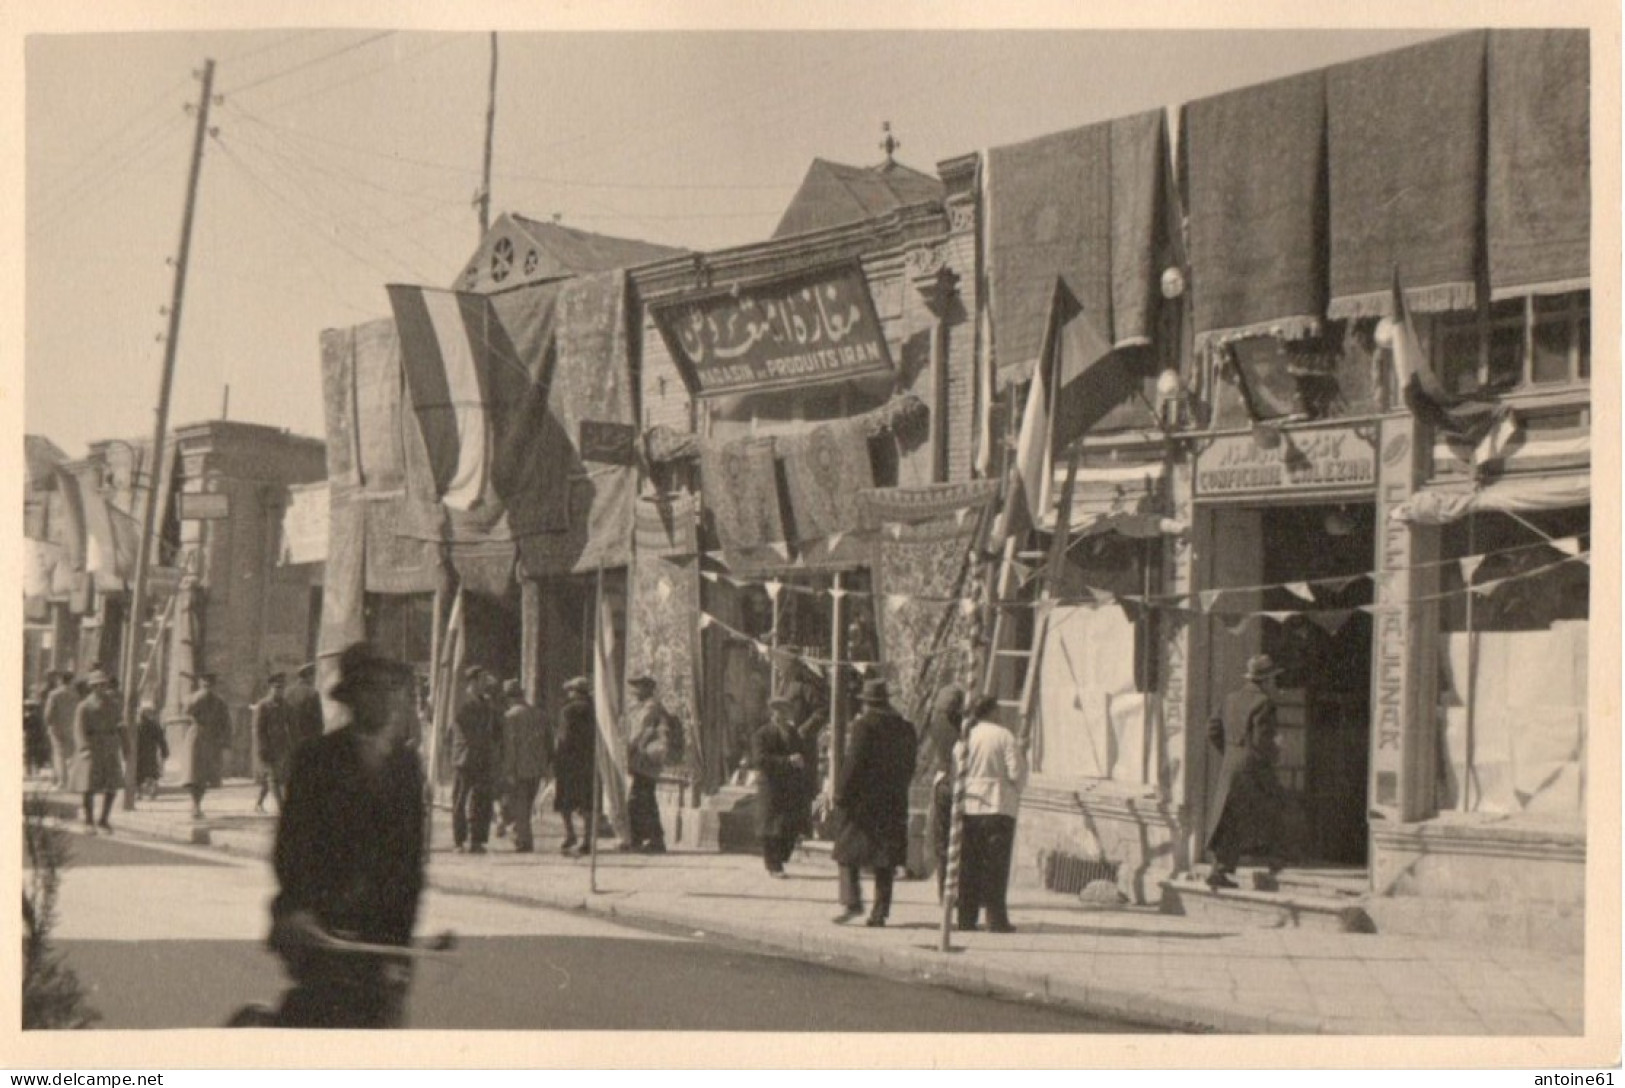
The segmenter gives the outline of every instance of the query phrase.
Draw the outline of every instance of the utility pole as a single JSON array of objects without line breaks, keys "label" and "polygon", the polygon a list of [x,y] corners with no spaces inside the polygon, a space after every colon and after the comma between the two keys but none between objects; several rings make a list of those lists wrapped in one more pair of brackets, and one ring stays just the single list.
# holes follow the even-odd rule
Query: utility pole
[{"label": "utility pole", "polygon": [[498,53],[497,34],[494,30],[490,36],[491,58],[482,179],[478,200],[480,239],[483,240],[489,228],[489,220],[494,133],[494,123],[497,86]]},{"label": "utility pole", "polygon": [[164,465],[163,456],[196,201],[211,102],[215,61],[206,58],[201,75],[201,90],[197,112],[197,121],[174,278],[152,447],[153,451],[154,481],[145,496],[131,604],[126,626],[126,652],[124,656],[125,723],[125,776],[124,811],[134,810],[136,793],[136,714],[140,698],[137,659],[146,606],[158,493],[158,467]]}]

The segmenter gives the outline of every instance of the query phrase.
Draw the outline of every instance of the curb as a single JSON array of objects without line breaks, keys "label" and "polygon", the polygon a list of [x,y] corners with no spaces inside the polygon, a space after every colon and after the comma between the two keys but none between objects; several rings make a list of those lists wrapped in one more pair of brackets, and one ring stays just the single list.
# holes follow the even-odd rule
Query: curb
[{"label": "curb", "polygon": [[[1328,1029],[1321,1018],[1285,1012],[1266,1013],[1208,1007],[1147,992],[1094,985],[1033,971],[950,958],[936,951],[910,947],[877,949],[832,931],[789,930],[753,922],[694,917],[668,909],[645,907],[621,898],[517,887],[473,873],[431,873],[428,885],[442,892],[489,897],[585,914],[649,928],[691,930],[722,937],[760,951],[865,975],[894,978],[903,971],[916,981],[968,993],[1031,1002],[1037,999],[1083,1012],[1181,1032],[1271,1034],[1320,1034]],[[177,827],[170,821],[149,820],[127,814],[120,826],[135,836],[214,849],[232,856],[263,859],[269,853],[269,841],[244,842],[244,838],[264,839],[253,831],[222,833],[209,825]],[[71,822],[79,811],[71,799],[50,797],[43,799],[51,817]]]}]

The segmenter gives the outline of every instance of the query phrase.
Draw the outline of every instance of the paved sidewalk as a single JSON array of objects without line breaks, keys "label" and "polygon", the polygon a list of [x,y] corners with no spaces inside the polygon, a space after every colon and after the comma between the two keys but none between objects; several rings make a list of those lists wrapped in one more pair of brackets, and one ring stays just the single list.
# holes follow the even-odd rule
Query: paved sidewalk
[{"label": "paved sidewalk", "polygon": [[[769,880],[756,857],[679,851],[657,857],[606,852],[599,857],[596,895],[589,887],[589,862],[559,856],[560,824],[549,812],[536,853],[522,856],[498,839],[484,857],[452,853],[448,814],[436,812],[428,879],[440,890],[494,896],[723,936],[810,961],[1018,998],[1068,1003],[1104,1015],[1182,1028],[1220,1032],[1445,1035],[1579,1035],[1582,1031],[1583,959],[1507,948],[1389,936],[1258,927],[1163,915],[1153,907],[1087,908],[1071,896],[1013,887],[1010,906],[1018,934],[953,933],[953,952],[938,951],[940,913],[933,882],[899,880],[889,927],[836,926],[836,871],[828,862],[800,856],[790,863],[790,880]],[[189,820],[190,801],[176,789],[113,818],[116,832],[202,843],[253,857],[268,855],[275,817],[253,813],[254,786],[232,781],[206,798],[204,824]],[[74,799],[58,794],[52,808],[71,816]]]}]

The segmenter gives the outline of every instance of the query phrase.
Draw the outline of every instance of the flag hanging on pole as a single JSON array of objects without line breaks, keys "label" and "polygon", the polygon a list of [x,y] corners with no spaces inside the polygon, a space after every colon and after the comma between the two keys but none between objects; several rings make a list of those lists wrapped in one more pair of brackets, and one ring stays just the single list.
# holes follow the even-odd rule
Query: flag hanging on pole
[{"label": "flag hanging on pole", "polygon": [[1393,334],[1392,353],[1396,382],[1410,411],[1448,437],[1472,446],[1474,466],[1480,473],[1493,467],[1504,458],[1521,432],[1521,423],[1512,407],[1495,397],[1458,395],[1448,390],[1433,368],[1421,344],[1407,306],[1396,267],[1392,287]]},{"label": "flag hanging on pole", "polygon": [[629,826],[626,793],[627,772],[626,761],[626,739],[620,736],[621,703],[616,666],[616,644],[612,609],[604,588],[604,574],[601,567],[597,578],[596,607],[593,637],[593,680],[595,716],[598,724],[601,760],[598,764],[598,776],[602,785],[602,795],[619,838],[623,843],[628,841]]},{"label": "flag hanging on pole", "polygon": [[408,390],[426,442],[436,493],[448,508],[468,511],[488,499],[493,445],[489,424],[485,345],[494,322],[488,300],[482,296],[392,284],[387,288],[399,331]]},{"label": "flag hanging on pole", "polygon": [[1053,383],[1056,369],[1054,364],[1065,288],[1058,277],[1053,292],[1041,351],[1031,379],[1018,435],[1015,457],[1011,466],[1004,509],[994,537],[1000,540],[1021,539],[1035,526],[1047,494],[1047,472],[1052,421]]}]

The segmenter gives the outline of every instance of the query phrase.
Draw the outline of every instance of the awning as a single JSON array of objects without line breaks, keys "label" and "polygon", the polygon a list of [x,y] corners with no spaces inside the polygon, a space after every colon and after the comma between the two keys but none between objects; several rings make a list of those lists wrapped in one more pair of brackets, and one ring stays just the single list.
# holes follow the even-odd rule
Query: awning
[{"label": "awning", "polygon": [[1417,492],[1389,514],[1393,520],[1425,525],[1441,525],[1451,523],[1475,513],[1534,513],[1589,505],[1591,501],[1590,473],[1501,480],[1474,491],[1426,490]]}]

